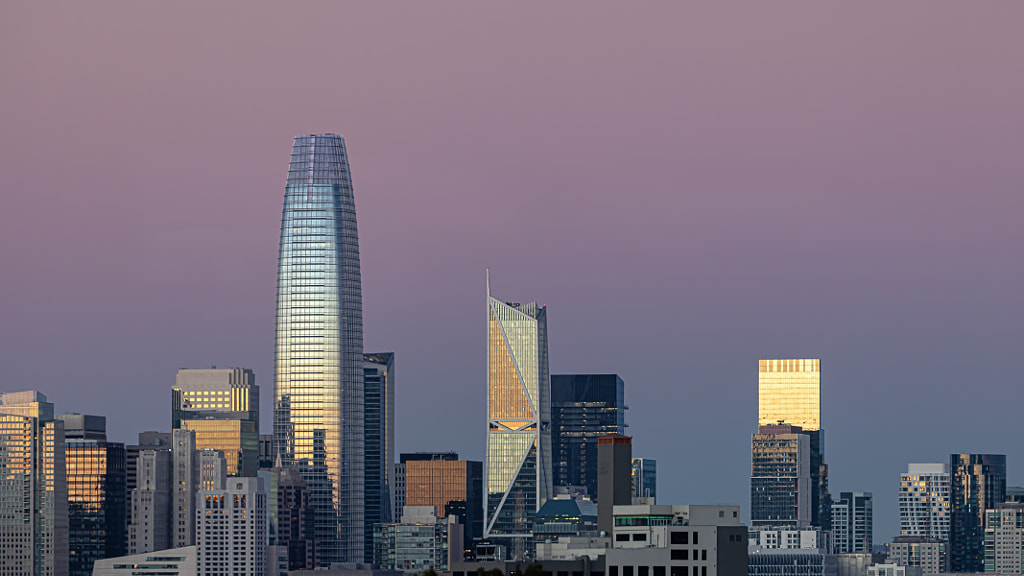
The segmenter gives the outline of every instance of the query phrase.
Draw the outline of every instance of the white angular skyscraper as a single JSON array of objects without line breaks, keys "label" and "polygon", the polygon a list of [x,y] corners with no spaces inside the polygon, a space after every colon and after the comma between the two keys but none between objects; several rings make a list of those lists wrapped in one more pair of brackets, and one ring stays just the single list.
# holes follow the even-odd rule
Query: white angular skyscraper
[{"label": "white angular skyscraper", "polygon": [[929,537],[948,541],[952,514],[950,506],[951,490],[948,463],[909,463],[907,473],[900,473],[899,502],[901,535]]},{"label": "white angular skyscraper", "polygon": [[[546,308],[535,303],[524,304],[500,301],[491,296],[488,275],[487,288],[488,330],[488,423],[485,483],[484,537],[492,539],[514,539],[521,545],[531,533],[535,514],[552,494],[550,400],[546,316]],[[519,553],[518,545],[513,554]]]},{"label": "white angular skyscraper", "polygon": [[344,139],[337,134],[302,135],[295,138],[284,199],[279,257],[275,353],[274,448],[284,467],[299,469],[309,489],[314,510],[314,535],[321,563],[362,561],[364,546],[364,455],[363,336],[359,247],[352,185]]}]

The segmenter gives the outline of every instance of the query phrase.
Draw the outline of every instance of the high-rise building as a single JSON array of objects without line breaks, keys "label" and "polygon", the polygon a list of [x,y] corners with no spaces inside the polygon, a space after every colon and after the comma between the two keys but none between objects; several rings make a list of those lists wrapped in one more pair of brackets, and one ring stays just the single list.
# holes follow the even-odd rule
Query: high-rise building
[{"label": "high-rise building", "polygon": [[[137,487],[137,469],[138,457],[143,450],[169,450],[171,445],[171,433],[167,432],[147,431],[138,434],[138,444],[126,445],[126,521],[130,524],[133,518],[132,506],[133,502],[132,494]],[[132,548],[130,543],[131,538],[129,533],[129,544],[127,553],[131,553]]]},{"label": "high-rise building", "polygon": [[271,543],[287,551],[288,561],[287,570],[314,570],[319,563],[316,543],[312,540],[313,522],[312,510],[306,485],[297,469],[275,467],[270,469],[260,471],[260,478],[264,478],[264,486],[268,491],[268,519],[270,523]]},{"label": "high-rise building", "polygon": [[591,497],[596,496],[597,484],[597,438],[610,434],[625,434],[624,382],[617,374],[551,375],[551,403],[553,482],[555,486],[586,486]]},{"label": "high-rise building", "polygon": [[405,470],[405,505],[417,507],[433,507],[438,518],[446,518],[450,515],[457,515],[464,531],[463,543],[468,547],[472,546],[473,541],[482,538],[482,518],[483,506],[482,489],[483,465],[480,461],[453,460],[446,457],[454,454],[438,454],[441,458],[429,460],[416,458],[419,454],[402,454]]},{"label": "high-rise building", "polygon": [[1024,574],[1024,514],[1024,504],[1016,503],[1000,503],[993,509],[986,510],[984,546],[984,572],[988,573],[1011,574]]},{"label": "high-rise building", "polygon": [[781,526],[804,528],[810,526],[812,516],[809,436],[803,434],[800,427],[787,424],[759,425],[758,433],[752,436],[751,447],[752,452],[750,489],[751,493],[751,524],[755,526]]},{"label": "high-rise building", "polygon": [[62,414],[55,418],[64,422],[69,522],[69,569],[71,576],[91,576],[94,562],[104,558],[122,556],[127,553],[126,512],[126,460],[124,444],[106,441],[105,417],[79,414]]},{"label": "high-rise building", "polygon": [[299,468],[310,492],[314,515],[314,538],[322,548],[321,563],[358,561],[364,558],[364,407],[362,307],[359,250],[355,206],[345,142],[339,134],[303,135],[295,138],[285,191],[279,255],[275,352],[274,445],[284,467]]},{"label": "high-rise building", "polygon": [[632,437],[616,434],[604,436],[598,439],[597,494],[598,530],[611,534],[613,526],[613,510],[615,506],[631,505],[632,499]]},{"label": "high-rise building", "polygon": [[406,471],[405,462],[395,463],[393,468],[392,505],[392,509],[396,514],[403,509],[406,504]]},{"label": "high-rise building", "polygon": [[172,391],[172,429],[193,430],[196,434],[196,448],[219,450],[224,454],[228,467],[227,474],[233,476],[255,476],[259,461],[258,447],[259,431],[259,390],[252,370],[241,368],[215,369],[180,369],[176,376],[176,381]]},{"label": "high-rise building", "polygon": [[513,539],[512,553],[514,557],[525,556],[535,514],[552,493],[550,399],[547,340],[546,308],[535,303],[503,302],[491,296],[488,272],[487,291],[488,325],[488,422],[485,482],[487,493],[485,502],[484,537],[492,539]]},{"label": "high-rise building", "polygon": [[132,503],[131,516],[128,527],[128,555],[142,554],[171,548],[171,511],[173,475],[172,470],[172,455],[170,449],[147,449],[141,451],[137,458],[137,477],[136,486],[129,495]]},{"label": "high-rise building", "polygon": [[0,576],[64,576],[68,574],[69,539],[67,483],[63,421],[53,419],[53,404],[48,402],[43,394],[35,391],[0,394],[0,478],[0,507],[2,514],[0,525]]},{"label": "high-rise building", "polygon": [[632,489],[634,497],[645,498],[651,499],[651,503],[655,503],[656,497],[657,473],[656,460],[643,458],[632,458]]},{"label": "high-rise building", "polygon": [[836,554],[872,553],[873,539],[873,498],[871,492],[841,492],[839,499],[832,503],[832,528]]},{"label": "high-rise building", "polygon": [[950,477],[948,465],[943,463],[910,463],[907,472],[900,475],[899,498],[900,523],[901,535],[934,538],[948,541],[949,537],[951,516],[950,499]]},{"label": "high-rise building", "polygon": [[1006,455],[984,454],[952,454],[950,463],[952,519],[950,525],[950,547],[949,552],[950,568],[951,572],[981,572],[984,568],[984,531],[985,511],[993,508],[1004,501],[1006,486]]},{"label": "high-rise building", "polygon": [[261,469],[274,467],[274,462],[275,456],[273,450],[273,434],[260,434],[258,438],[258,455],[259,467]]},{"label": "high-rise building", "polygon": [[828,486],[828,468],[824,460],[824,432],[821,426],[820,409],[820,359],[761,359],[759,365],[758,425],[787,424],[800,427],[809,440],[811,488],[811,525],[830,530],[831,512],[831,503]]},{"label": "high-rise building", "polygon": [[373,561],[373,526],[377,523],[390,523],[392,519],[390,488],[395,456],[394,437],[394,393],[395,375],[394,370],[395,354],[391,352],[364,354],[363,371],[364,393],[364,433],[365,437],[364,462],[364,515],[364,537],[367,544],[364,548],[364,561],[368,564]]},{"label": "high-rise building", "polygon": [[172,505],[171,520],[172,525],[171,538],[171,547],[178,548],[195,544],[195,494],[200,489],[201,475],[200,455],[196,446],[196,433],[186,429],[177,429],[172,432],[172,450],[173,482],[171,496]]},{"label": "high-rise building", "polygon": [[259,478],[239,477],[230,479],[224,488],[215,490],[200,490],[195,498],[196,515],[193,523],[196,536],[196,563],[199,575],[228,574],[235,576],[265,576],[267,567],[267,550],[269,543],[266,493]]}]

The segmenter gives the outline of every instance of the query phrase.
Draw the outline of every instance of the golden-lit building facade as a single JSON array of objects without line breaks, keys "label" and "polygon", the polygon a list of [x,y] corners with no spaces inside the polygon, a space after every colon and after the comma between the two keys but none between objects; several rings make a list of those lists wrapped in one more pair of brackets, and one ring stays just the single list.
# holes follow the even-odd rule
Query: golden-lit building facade
[{"label": "golden-lit building facade", "polygon": [[452,515],[459,516],[464,529],[464,543],[470,547],[474,540],[482,537],[482,509],[483,505],[482,490],[483,467],[481,462],[475,461],[444,459],[418,460],[408,459],[402,463],[405,468],[406,488],[405,506],[433,506],[437,517],[442,518]]},{"label": "golden-lit building facade", "polygon": [[[68,573],[69,542],[68,537],[68,498],[64,442],[63,422],[53,420],[53,405],[39,392],[0,393],[0,478],[0,510],[3,516],[0,531],[0,576],[60,576]],[[40,414],[42,419],[28,414]]]},{"label": "golden-lit building facade", "polygon": [[224,419],[204,419],[200,420],[181,420],[181,429],[194,431],[196,436],[196,450],[209,449],[222,452],[226,461],[227,476],[240,476],[247,477],[256,476],[258,468],[258,433],[255,423],[246,420]]},{"label": "golden-lit building facade", "polygon": [[124,444],[94,439],[67,439],[65,446],[69,518],[69,576],[91,576],[94,562],[103,558],[123,556],[127,553],[125,475],[127,470]]},{"label": "golden-lit building facade", "polygon": [[488,323],[488,425],[485,479],[486,500],[483,537],[529,537],[535,514],[552,494],[550,400],[546,321],[546,308],[535,303],[503,302],[491,296],[488,276],[487,289]]},{"label": "golden-lit building facade", "polygon": [[820,415],[820,359],[759,359],[758,396],[758,426],[782,423],[800,427],[806,431],[819,430],[821,426]]}]

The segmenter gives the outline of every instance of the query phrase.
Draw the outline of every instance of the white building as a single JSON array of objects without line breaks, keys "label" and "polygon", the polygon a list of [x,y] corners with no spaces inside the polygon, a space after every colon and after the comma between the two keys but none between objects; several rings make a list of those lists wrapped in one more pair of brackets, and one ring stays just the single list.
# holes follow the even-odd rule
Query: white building
[{"label": "white building", "polygon": [[950,477],[948,463],[912,463],[908,465],[908,472],[900,474],[899,499],[900,523],[901,536],[919,536],[949,541],[951,513]]},{"label": "white building", "polygon": [[885,563],[883,564],[874,564],[868,567],[866,576],[921,576],[921,571],[920,567],[911,567],[901,566],[897,564],[891,564]]},{"label": "white building", "polygon": [[98,560],[94,563],[92,576],[164,576],[171,574],[178,576],[197,576],[196,565],[196,546],[190,546],[181,548],[167,549],[156,552],[148,552],[126,556]]},{"label": "white building", "polygon": [[1024,555],[1024,504],[1018,503],[1006,503],[998,505],[995,509],[987,510],[985,514],[985,546],[984,571],[1005,574],[1024,574],[1022,559]]},{"label": "white building", "polygon": [[841,492],[838,499],[834,500],[832,506],[832,527],[835,552],[839,554],[858,553],[871,553],[873,542],[873,496],[871,492]]},{"label": "white building", "polygon": [[832,553],[831,533],[817,528],[812,528],[799,530],[786,527],[760,527],[756,526],[748,528],[749,546],[763,549],[790,549],[821,550],[827,553]]},{"label": "white building", "polygon": [[265,576],[267,568],[268,529],[267,496],[260,478],[230,478],[223,490],[200,490],[196,497],[196,511],[195,522],[197,571],[199,575]]}]

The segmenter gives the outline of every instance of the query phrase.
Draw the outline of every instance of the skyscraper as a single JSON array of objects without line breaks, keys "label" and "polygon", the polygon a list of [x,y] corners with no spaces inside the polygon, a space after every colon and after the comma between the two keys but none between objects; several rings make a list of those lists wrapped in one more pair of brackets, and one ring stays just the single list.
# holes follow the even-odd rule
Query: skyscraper
[{"label": "skyscraper", "polygon": [[298,468],[307,484],[314,513],[314,539],[319,543],[322,563],[363,560],[364,532],[364,455],[363,337],[360,265],[355,206],[345,142],[339,134],[302,135],[295,138],[285,190],[279,256],[275,353],[274,443],[283,466]]},{"label": "skyscraper", "polygon": [[596,493],[598,518],[598,529],[611,535],[613,527],[613,511],[615,506],[629,505],[632,500],[632,437],[611,433],[598,439],[598,488]]},{"label": "skyscraper", "polygon": [[53,418],[53,404],[48,402],[43,394],[35,391],[0,394],[0,444],[3,448],[0,458],[0,500],[3,520],[0,524],[0,572],[6,575],[64,576],[68,574],[69,539],[67,489],[63,422]]},{"label": "skyscraper", "polygon": [[525,539],[529,537],[535,514],[552,494],[550,400],[547,341],[546,308],[535,303],[503,302],[491,296],[488,274],[487,287],[488,330],[488,423],[485,479],[486,491],[484,521],[484,537],[495,539],[511,538],[516,540],[512,554],[525,553]]},{"label": "skyscraper", "polygon": [[624,382],[617,374],[574,374],[570,375],[551,375],[551,382],[553,483],[559,486],[586,486],[590,497],[595,499],[597,487],[597,439],[608,434],[625,434]]},{"label": "skyscraper", "polygon": [[908,472],[900,474],[899,501],[901,535],[926,537],[949,541],[951,516],[950,497],[950,477],[948,465],[943,463],[925,464],[910,463],[908,467]]},{"label": "skyscraper", "polygon": [[632,458],[632,492],[634,497],[650,498],[652,503],[656,500],[657,471],[656,460],[644,458]]},{"label": "skyscraper", "polygon": [[828,487],[828,468],[824,461],[824,432],[821,427],[820,408],[820,359],[761,359],[759,363],[758,425],[787,424],[800,427],[809,440],[811,488],[811,525],[830,530],[831,516],[831,505]]},{"label": "skyscraper", "polygon": [[395,354],[391,352],[364,354],[363,359],[365,451],[364,474],[365,489],[364,500],[365,515],[364,526],[364,561],[368,564],[373,561],[373,525],[379,523],[387,523],[392,521],[390,481],[394,468],[394,389],[395,379],[394,368]]},{"label": "skyscraper", "polygon": [[952,454],[950,463],[951,485],[951,507],[952,511],[949,555],[951,572],[981,572],[984,568],[984,529],[985,511],[1003,502],[1006,488],[1006,455],[984,454]]},{"label": "skyscraper", "polygon": [[832,504],[832,524],[835,552],[838,554],[871,553],[873,544],[873,496],[871,492],[841,492],[839,499]]},{"label": "skyscraper", "polygon": [[751,524],[755,526],[791,526],[795,528],[806,528],[811,522],[811,491],[809,439],[799,427],[786,424],[760,425],[758,433],[752,436],[751,481]]},{"label": "skyscraper", "polygon": [[255,476],[258,466],[259,410],[259,390],[252,370],[241,368],[215,369],[182,369],[178,371],[172,393],[172,429],[193,430],[196,434],[196,448],[218,450],[224,453],[228,468],[226,473],[233,476]]},{"label": "skyscraper", "polygon": [[426,458],[421,454],[402,454],[402,464],[405,468],[406,487],[405,505],[419,507],[433,507],[438,518],[445,518],[450,515],[458,515],[464,531],[463,542],[468,549],[472,549],[474,539],[482,537],[482,517],[483,507],[482,488],[483,466],[479,461],[457,460],[457,454],[435,454],[436,458]]}]

